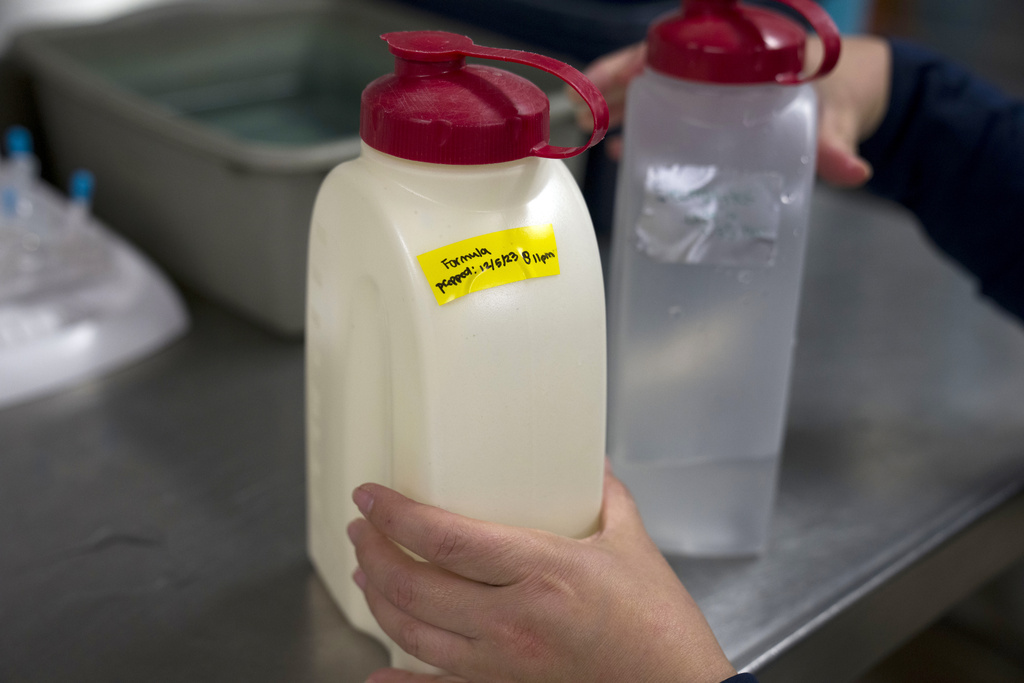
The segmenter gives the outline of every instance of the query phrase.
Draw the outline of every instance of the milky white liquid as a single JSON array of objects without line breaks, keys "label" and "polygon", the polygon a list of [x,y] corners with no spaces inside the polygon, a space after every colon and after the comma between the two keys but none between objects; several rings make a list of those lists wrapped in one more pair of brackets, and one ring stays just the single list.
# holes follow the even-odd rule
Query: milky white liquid
[{"label": "milky white liquid", "polygon": [[[310,249],[307,333],[307,376],[310,553],[319,573],[353,625],[382,639],[391,649],[393,665],[425,672],[432,669],[403,653],[380,631],[351,576],[357,565],[344,529],[359,514],[351,500],[352,489],[368,480],[387,485],[414,499],[478,518],[581,538],[596,531],[602,491],[606,398],[605,310],[600,262],[592,225],[576,185],[562,162],[532,158],[487,166],[447,166],[404,161],[363,146],[361,157],[338,167],[326,179],[314,208]],[[506,229],[550,223],[555,227],[560,274],[524,280],[474,292],[439,307],[416,256],[469,238]]]}]

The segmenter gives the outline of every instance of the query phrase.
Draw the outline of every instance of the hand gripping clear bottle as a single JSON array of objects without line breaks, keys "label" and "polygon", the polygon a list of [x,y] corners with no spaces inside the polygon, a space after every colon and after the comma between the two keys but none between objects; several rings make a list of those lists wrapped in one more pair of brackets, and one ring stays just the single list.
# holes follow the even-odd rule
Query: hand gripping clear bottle
[{"label": "hand gripping clear bottle", "polygon": [[[664,551],[700,555],[754,555],[765,547],[783,431],[814,171],[817,114],[815,92],[802,75],[806,37],[802,27],[782,15],[729,0],[683,0],[682,11],[657,21],[649,30],[646,69],[631,84],[627,94],[623,151],[616,196],[609,302],[609,449],[614,468],[636,497],[648,531]],[[807,18],[824,43],[824,59],[811,79],[828,73],[838,60],[840,39],[830,17],[810,0],[784,0]]]},{"label": "hand gripping clear bottle", "polygon": [[[591,220],[576,184],[562,160],[599,141],[608,127],[607,107],[597,89],[572,67],[536,54],[475,46],[469,38],[442,32],[402,32],[383,35],[396,59],[395,73],[372,82],[361,95],[361,156],[334,169],[321,186],[312,217],[308,282],[307,365],[309,530],[311,558],[352,624],[388,643],[394,665],[420,671],[431,670],[390,643],[374,620],[351,576],[357,565],[345,528],[359,513],[350,501],[352,489],[368,480],[387,485],[415,499],[473,517],[581,538],[596,530],[601,500],[605,451],[606,335],[602,270]],[[527,64],[562,77],[588,102],[597,123],[586,147],[566,148],[550,146],[548,99],[532,82],[495,67],[465,64],[466,56]]]}]

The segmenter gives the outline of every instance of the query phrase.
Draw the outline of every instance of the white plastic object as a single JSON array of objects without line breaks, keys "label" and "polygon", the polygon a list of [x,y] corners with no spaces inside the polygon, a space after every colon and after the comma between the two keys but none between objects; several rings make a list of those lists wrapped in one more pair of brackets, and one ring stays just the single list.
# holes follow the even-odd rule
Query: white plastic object
[{"label": "white plastic object", "polygon": [[361,99],[361,156],[334,169],[324,181],[313,209],[308,276],[307,359],[310,557],[354,626],[377,636],[389,647],[393,665],[426,673],[435,669],[403,652],[377,625],[352,577],[357,560],[344,530],[358,512],[351,500],[353,488],[365,482],[383,483],[416,500],[474,518],[580,538],[597,530],[603,486],[606,397],[606,337],[602,271],[593,227],[582,196],[563,159],[586,149],[552,146],[549,135],[549,101],[537,86],[500,68],[465,63],[467,56],[526,64],[559,76],[581,95],[593,114],[594,130],[586,146],[597,143],[607,129],[608,109],[598,90],[575,69],[544,56],[477,46],[468,37],[435,30],[382,34],[395,58],[395,71],[368,84]]},{"label": "white plastic object", "polygon": [[0,408],[40,398],[121,367],[158,350],[184,333],[188,326],[187,312],[175,288],[147,258],[87,213],[91,186],[81,186],[70,203],[39,181],[29,190],[31,214],[13,218],[7,210],[0,218]]},{"label": "white plastic object", "polygon": [[34,151],[32,135],[24,126],[14,125],[7,128],[3,135],[7,157],[0,171],[0,190],[3,194],[3,209],[4,219],[8,221],[17,221],[26,226],[30,225],[33,212],[34,190],[38,184],[39,163]]},{"label": "white plastic object", "polygon": [[72,230],[81,226],[88,220],[91,211],[94,188],[94,178],[92,173],[84,169],[78,169],[73,172],[69,181],[67,214],[65,220],[65,225]]},{"label": "white plastic object", "polygon": [[[470,166],[430,164],[390,157],[364,145],[360,157],[338,167],[326,180],[315,206],[311,235],[307,332],[310,548],[315,565],[352,623],[389,644],[394,665],[415,670],[431,670],[398,649],[379,629],[351,577],[357,565],[345,526],[360,513],[351,501],[351,490],[365,482],[381,482],[417,500],[477,518],[581,537],[596,531],[602,491],[605,425],[605,314],[601,266],[592,224],[576,183],[562,161],[532,157],[505,163]],[[473,292],[440,306],[417,258],[440,247],[511,228],[552,224],[561,272]],[[489,259],[473,258],[474,267]]]},{"label": "white plastic object", "polygon": [[817,101],[811,85],[727,85],[684,81],[648,69],[630,85],[625,113],[624,152],[617,191],[610,290],[610,404],[609,449],[615,471],[633,491],[649,533],[665,552],[718,556],[756,554],[766,547],[783,434],[814,171]]}]

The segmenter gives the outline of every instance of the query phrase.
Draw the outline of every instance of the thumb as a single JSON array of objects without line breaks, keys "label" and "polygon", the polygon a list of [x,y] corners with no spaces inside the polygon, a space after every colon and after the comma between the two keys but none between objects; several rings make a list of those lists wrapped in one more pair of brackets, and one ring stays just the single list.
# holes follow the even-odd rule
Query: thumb
[{"label": "thumb", "polygon": [[817,151],[817,171],[822,180],[834,186],[844,188],[855,188],[864,185],[872,176],[872,168],[868,162],[847,147],[825,138],[820,138]]},{"label": "thumb", "polygon": [[849,116],[826,107],[820,113],[817,153],[817,171],[822,180],[835,186],[848,188],[859,187],[869,180],[873,172],[869,163],[858,154],[858,133],[857,122]]}]

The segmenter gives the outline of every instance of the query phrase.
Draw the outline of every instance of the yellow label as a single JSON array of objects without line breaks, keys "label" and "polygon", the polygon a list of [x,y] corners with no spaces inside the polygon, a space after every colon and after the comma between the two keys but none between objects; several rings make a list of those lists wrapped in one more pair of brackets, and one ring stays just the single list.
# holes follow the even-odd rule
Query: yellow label
[{"label": "yellow label", "polygon": [[419,262],[438,304],[442,305],[473,292],[526,279],[559,274],[559,265],[553,225],[545,224],[499,231],[464,240],[423,254],[418,257]]}]

